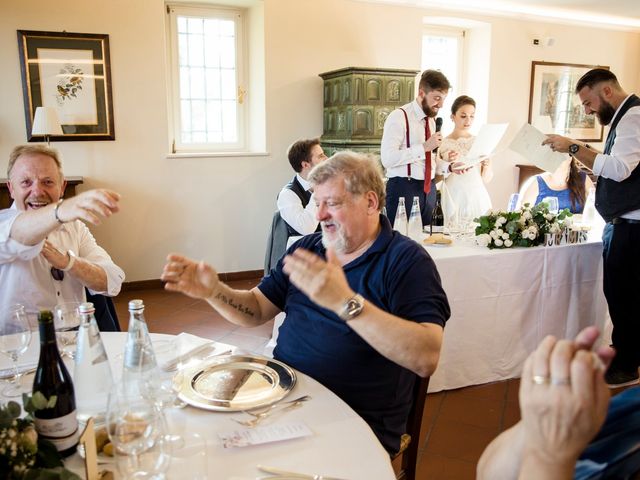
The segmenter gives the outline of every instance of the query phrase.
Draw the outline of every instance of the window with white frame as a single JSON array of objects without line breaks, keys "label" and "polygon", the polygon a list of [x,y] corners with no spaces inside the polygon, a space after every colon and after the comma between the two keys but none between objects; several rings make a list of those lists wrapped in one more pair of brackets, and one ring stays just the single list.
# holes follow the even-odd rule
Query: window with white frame
[{"label": "window with white frame", "polygon": [[453,129],[453,123],[450,119],[451,106],[456,97],[463,93],[463,58],[465,34],[463,30],[452,28],[426,28],[422,38],[422,71],[429,69],[440,70],[447,78],[452,86],[439,115],[444,119],[442,131],[449,134]]},{"label": "window with white frame", "polygon": [[204,8],[176,5],[168,5],[169,20],[168,24],[170,56],[171,79],[170,102],[172,122],[172,153],[242,151],[247,147],[246,129],[246,114],[243,43],[243,10],[220,8]]}]

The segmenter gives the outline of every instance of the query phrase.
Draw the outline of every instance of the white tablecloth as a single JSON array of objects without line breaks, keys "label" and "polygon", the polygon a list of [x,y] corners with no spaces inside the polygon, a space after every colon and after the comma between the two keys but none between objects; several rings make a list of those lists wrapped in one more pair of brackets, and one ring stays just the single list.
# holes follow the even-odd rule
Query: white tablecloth
[{"label": "white tablecloth", "polygon": [[[289,399],[308,394],[313,398],[301,407],[275,417],[264,425],[275,425],[279,423],[304,422],[313,432],[312,436],[279,442],[234,449],[224,449],[217,437],[218,432],[225,432],[241,428],[231,417],[247,417],[240,413],[212,412],[189,407],[171,412],[171,422],[185,427],[185,431],[198,433],[207,440],[208,478],[219,480],[251,480],[263,475],[255,467],[260,464],[298,472],[320,474],[353,480],[360,479],[395,479],[388,455],[366,423],[345,403],[328,389],[306,375],[297,372],[298,383],[290,393]],[[123,352],[126,333],[116,333],[102,332],[102,338],[113,366],[118,360],[118,355]],[[39,349],[38,333],[34,333],[30,349],[21,359],[20,363],[27,363],[37,358]],[[79,474],[83,473],[81,458],[76,454],[66,462],[67,466]],[[187,479],[192,477],[185,471],[176,471],[170,467],[167,479]],[[6,360],[0,359],[0,368],[9,364]],[[165,337],[164,335],[152,334],[153,339]],[[32,381],[34,375],[29,375],[24,381]],[[114,370],[114,376],[118,377],[121,373]]]},{"label": "white tablecloth", "polygon": [[602,289],[602,243],[593,239],[589,243],[558,246],[490,250],[485,247],[473,246],[425,247],[435,261],[451,306],[451,317],[447,324],[438,368],[430,380],[429,391],[433,392],[518,377],[527,356],[547,334],[563,338],[573,338],[584,326],[597,325],[602,331],[607,315],[607,308]]}]

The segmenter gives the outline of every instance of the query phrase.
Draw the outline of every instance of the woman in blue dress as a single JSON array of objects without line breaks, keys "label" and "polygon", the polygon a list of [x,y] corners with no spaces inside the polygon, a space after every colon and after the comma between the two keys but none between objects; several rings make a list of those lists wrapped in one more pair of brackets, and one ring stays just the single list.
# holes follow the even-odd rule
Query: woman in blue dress
[{"label": "woman in blue dress", "polygon": [[571,157],[565,161],[552,173],[546,172],[536,175],[524,192],[521,204],[529,203],[531,205],[535,205],[541,202],[545,197],[554,197],[558,198],[559,210],[568,209],[575,214],[580,214],[583,210],[587,194],[593,186],[593,183],[586,173],[579,169],[574,159]]}]

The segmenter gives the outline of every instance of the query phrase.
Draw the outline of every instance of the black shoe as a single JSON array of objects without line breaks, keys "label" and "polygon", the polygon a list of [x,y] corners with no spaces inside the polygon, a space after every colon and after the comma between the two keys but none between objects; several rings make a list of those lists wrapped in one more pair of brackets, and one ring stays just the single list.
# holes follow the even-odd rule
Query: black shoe
[{"label": "black shoe", "polygon": [[609,388],[615,388],[624,387],[632,385],[639,383],[639,375],[637,370],[634,371],[614,370],[610,368],[605,374],[605,380]]}]

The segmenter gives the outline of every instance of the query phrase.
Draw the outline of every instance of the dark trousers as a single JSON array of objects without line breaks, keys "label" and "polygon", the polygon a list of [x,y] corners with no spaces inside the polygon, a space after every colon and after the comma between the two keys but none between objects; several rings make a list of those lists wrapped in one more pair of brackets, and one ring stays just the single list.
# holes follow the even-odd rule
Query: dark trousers
[{"label": "dark trousers", "polygon": [[603,287],[613,325],[612,342],[617,353],[613,363],[614,368],[626,371],[635,371],[640,364],[640,318],[638,296],[638,288],[640,284],[640,224],[619,223],[615,225],[608,223],[605,227],[603,234]]},{"label": "dark trousers", "polygon": [[386,188],[386,212],[392,226],[394,222],[399,198],[404,196],[407,215],[409,217],[411,209],[414,195],[419,197],[421,212],[423,226],[431,224],[431,218],[436,200],[436,187],[435,180],[432,180],[429,195],[425,194],[424,189],[424,181],[403,177],[394,177],[387,180]]}]

